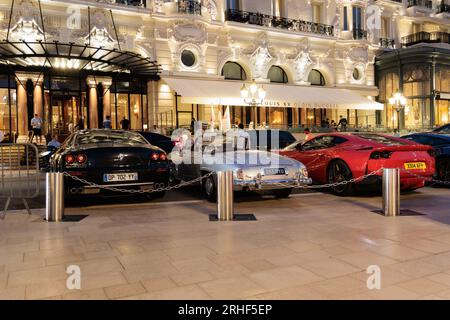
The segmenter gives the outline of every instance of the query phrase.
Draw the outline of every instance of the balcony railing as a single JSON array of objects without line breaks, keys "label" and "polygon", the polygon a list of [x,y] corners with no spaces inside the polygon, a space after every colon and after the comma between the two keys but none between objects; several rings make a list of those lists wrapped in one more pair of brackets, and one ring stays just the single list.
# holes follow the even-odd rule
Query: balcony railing
[{"label": "balcony railing", "polygon": [[395,41],[394,39],[384,38],[380,38],[379,43],[380,46],[384,48],[390,49],[394,49],[395,47]]},{"label": "balcony railing", "polygon": [[312,33],[329,36],[334,36],[334,26],[301,20],[291,19],[256,13],[237,10],[227,9],[226,16],[227,21],[231,21],[274,28],[277,28],[294,31]]},{"label": "balcony railing", "polygon": [[96,2],[103,3],[114,4],[126,6],[140,7],[145,8],[146,6],[146,0],[96,0]]},{"label": "balcony railing", "polygon": [[450,42],[450,34],[445,32],[420,32],[406,36],[401,38],[402,46],[405,47],[410,46],[419,43],[445,43],[449,44]]},{"label": "balcony railing", "polygon": [[367,39],[367,31],[362,29],[355,28],[354,30],[353,28],[353,38],[354,40],[358,40]]},{"label": "balcony railing", "polygon": [[194,0],[178,0],[178,13],[188,14],[195,15],[201,15],[202,7],[201,3]]},{"label": "balcony railing", "polygon": [[432,9],[432,1],[430,0],[408,0],[408,8],[411,7],[415,6],[424,7],[430,9]]},{"label": "balcony railing", "polygon": [[438,6],[437,11],[438,15],[440,13],[450,13],[450,5],[443,2],[440,2],[442,3]]}]

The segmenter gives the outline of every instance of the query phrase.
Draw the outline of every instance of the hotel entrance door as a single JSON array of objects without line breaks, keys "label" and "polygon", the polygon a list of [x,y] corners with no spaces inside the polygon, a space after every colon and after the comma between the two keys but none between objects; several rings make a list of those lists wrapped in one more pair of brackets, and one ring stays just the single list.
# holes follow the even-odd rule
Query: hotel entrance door
[{"label": "hotel entrance door", "polygon": [[61,92],[53,91],[51,101],[52,101],[51,116],[51,128],[52,132],[57,134],[61,137],[65,137],[71,133],[74,129],[77,124],[79,119],[81,116],[81,108],[80,99],[78,93],[68,92]]}]

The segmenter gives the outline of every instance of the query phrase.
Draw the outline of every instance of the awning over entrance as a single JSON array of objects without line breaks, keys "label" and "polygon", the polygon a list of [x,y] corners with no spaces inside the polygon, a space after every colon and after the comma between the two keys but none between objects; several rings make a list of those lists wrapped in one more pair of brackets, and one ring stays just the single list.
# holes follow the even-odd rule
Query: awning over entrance
[{"label": "awning over entrance", "polygon": [[[275,107],[313,108],[346,109],[383,110],[383,104],[373,101],[366,97],[352,90],[326,87],[305,86],[282,84],[272,84],[263,84],[267,94],[265,101],[262,106]],[[240,96],[240,90],[243,83],[237,81],[215,80],[191,79],[168,77],[162,77],[172,90],[176,91],[181,97],[181,102],[189,104],[225,105],[244,106],[248,106]]]},{"label": "awning over entrance", "polygon": [[12,66],[17,65],[30,68],[35,67],[51,68],[83,71],[84,70],[92,72],[98,71],[103,72],[118,72],[150,77],[155,76],[159,73],[160,67],[156,62],[151,59],[129,51],[122,51],[112,48],[90,46],[86,44],[64,43],[56,41],[48,42],[37,41],[33,42],[18,41],[14,42],[5,40],[0,42],[0,64]]}]

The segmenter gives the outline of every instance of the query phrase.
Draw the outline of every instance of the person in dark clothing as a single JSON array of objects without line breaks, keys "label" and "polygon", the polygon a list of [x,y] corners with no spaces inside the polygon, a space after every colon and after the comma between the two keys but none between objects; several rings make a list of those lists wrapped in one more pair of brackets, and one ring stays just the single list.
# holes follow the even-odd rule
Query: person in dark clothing
[{"label": "person in dark clothing", "polygon": [[76,126],[75,125],[75,129],[80,130],[84,130],[84,123],[83,118],[79,118],[79,119]]},{"label": "person in dark clothing", "polygon": [[340,118],[338,125],[338,127],[341,127],[341,131],[346,131],[348,122],[346,121],[348,120],[341,115]]},{"label": "person in dark clothing", "polygon": [[244,125],[241,123],[239,123],[238,126],[238,128],[243,130],[244,129]]},{"label": "person in dark clothing", "polygon": [[130,125],[130,121],[127,118],[123,117],[123,118],[120,122],[120,123],[122,130],[129,130]]},{"label": "person in dark clothing", "polygon": [[194,133],[196,119],[194,118],[192,118],[190,126],[191,132]]}]

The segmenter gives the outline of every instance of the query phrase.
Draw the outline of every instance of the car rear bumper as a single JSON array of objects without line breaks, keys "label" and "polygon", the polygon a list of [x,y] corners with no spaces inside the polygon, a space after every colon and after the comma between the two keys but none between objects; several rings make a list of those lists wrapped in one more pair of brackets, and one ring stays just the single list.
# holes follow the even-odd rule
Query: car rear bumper
[{"label": "car rear bumper", "polygon": [[299,179],[282,179],[260,180],[234,180],[234,190],[236,191],[249,190],[253,191],[262,190],[271,190],[291,188],[299,187],[312,184],[311,178],[301,178]]},{"label": "car rear bumper", "polygon": [[[87,172],[73,171],[68,173],[76,177],[75,178],[65,177],[65,188],[67,193],[71,195],[108,194],[118,194],[123,193],[125,196],[128,190],[152,190],[167,187],[169,179],[169,169],[165,171],[151,170],[133,170],[134,172],[138,172],[139,180],[126,182],[107,183],[102,180],[103,174]],[[90,182],[89,184],[81,182],[77,178]],[[129,192],[130,196],[134,192]]]}]

